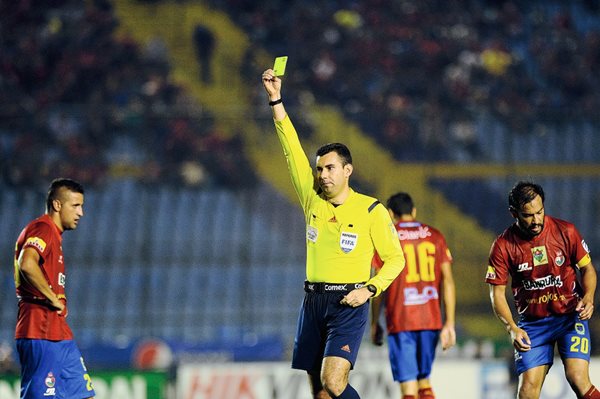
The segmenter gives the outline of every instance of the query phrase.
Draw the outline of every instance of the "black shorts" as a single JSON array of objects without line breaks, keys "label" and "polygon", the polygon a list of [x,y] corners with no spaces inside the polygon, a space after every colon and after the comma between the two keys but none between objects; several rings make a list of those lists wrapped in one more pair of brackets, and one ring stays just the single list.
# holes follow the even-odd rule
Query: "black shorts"
[{"label": "black shorts", "polygon": [[355,308],[339,304],[346,292],[333,292],[329,293],[307,292],[304,298],[299,318],[293,353],[292,368],[315,372],[321,369],[323,357],[333,356],[345,358],[354,366],[368,319],[369,302]]}]

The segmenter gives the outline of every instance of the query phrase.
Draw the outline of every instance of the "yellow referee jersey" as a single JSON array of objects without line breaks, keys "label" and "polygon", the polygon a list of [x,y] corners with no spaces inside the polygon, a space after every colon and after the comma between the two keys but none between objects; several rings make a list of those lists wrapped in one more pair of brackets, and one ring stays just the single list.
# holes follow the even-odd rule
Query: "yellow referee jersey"
[{"label": "yellow referee jersey", "polygon": [[[300,200],[304,212],[307,229],[306,234],[307,255],[306,270],[307,281],[314,282],[345,283],[367,282],[377,288],[377,295],[387,288],[404,267],[405,261],[395,228],[386,208],[374,198],[352,191],[344,203],[337,206],[332,205],[324,196],[317,193],[318,186],[315,181],[312,169],[289,116],[283,120],[275,122],[276,130],[285,154],[293,184]],[[377,275],[371,278],[371,263],[375,249],[384,263]]]}]

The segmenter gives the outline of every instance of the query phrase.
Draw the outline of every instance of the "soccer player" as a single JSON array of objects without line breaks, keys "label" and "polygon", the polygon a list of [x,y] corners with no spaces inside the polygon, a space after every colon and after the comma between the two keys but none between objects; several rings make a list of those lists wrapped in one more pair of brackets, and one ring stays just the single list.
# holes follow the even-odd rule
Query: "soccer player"
[{"label": "soccer player", "polygon": [[[391,284],[386,293],[384,302],[382,296],[375,298],[371,301],[372,312],[371,319],[371,339],[377,345],[381,345],[383,333],[379,319],[380,309],[384,303],[385,309],[389,355],[393,378],[399,382],[403,399],[435,399],[429,378],[434,360],[437,343],[441,340],[443,351],[456,344],[455,321],[455,286],[451,267],[453,260],[444,237],[437,229],[416,220],[417,212],[410,194],[400,192],[390,197],[386,203],[393,221],[406,258],[406,270]],[[376,253],[373,260],[373,266],[378,270],[381,266],[381,260]],[[443,302],[445,318],[443,323],[441,308]]]},{"label": "soccer player", "polygon": [[[292,367],[307,371],[313,398],[324,399],[329,398],[356,399],[361,397],[348,382],[349,372],[355,363],[368,318],[368,299],[381,294],[404,268],[404,257],[389,215],[384,206],[374,198],[355,192],[349,185],[349,179],[353,171],[352,159],[349,149],[342,143],[325,144],[316,151],[316,180],[306,155],[281,99],[281,79],[276,76],[271,68],[262,74],[262,81],[269,98],[277,134],[284,151],[292,181],[305,215],[307,251],[305,293],[294,345]],[[383,261],[383,266],[377,275],[371,277],[371,260],[376,249]]]},{"label": "soccer player", "polygon": [[[491,303],[494,311],[510,335],[515,351],[516,370],[519,375],[518,399],[539,398],[545,377],[553,362],[555,345],[562,359],[567,380],[579,399],[600,399],[600,392],[592,385],[589,375],[589,366],[591,345],[588,324],[594,309],[593,303],[597,280],[595,269],[591,261],[587,245],[574,225],[566,221],[546,215],[544,207],[544,192],[541,186],[530,182],[520,181],[512,188],[508,196],[509,211],[516,221],[496,238],[491,248],[485,282],[489,283]],[[516,308],[519,315],[518,322],[514,321],[505,293],[509,275]]]},{"label": "soccer player", "polygon": [[68,312],[65,291],[66,274],[62,246],[62,235],[64,231],[75,229],[83,215],[84,191],[80,184],[70,179],[56,179],[51,183],[46,200],[46,213],[29,223],[20,234],[16,243],[14,263],[14,276],[18,301],[18,315],[15,334],[17,349],[21,366],[21,399],[64,398],[74,399],[93,398],[95,394],[90,377],[86,369],[80,352],[74,341],[72,332],[66,321]]}]

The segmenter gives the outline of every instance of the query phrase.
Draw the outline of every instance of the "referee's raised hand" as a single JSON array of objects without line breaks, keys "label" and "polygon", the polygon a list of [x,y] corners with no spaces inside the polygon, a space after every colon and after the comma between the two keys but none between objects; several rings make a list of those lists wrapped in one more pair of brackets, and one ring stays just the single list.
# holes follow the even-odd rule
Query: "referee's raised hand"
[{"label": "referee's raised hand", "polygon": [[272,69],[266,69],[262,75],[262,79],[263,85],[268,95],[270,101],[275,101],[281,98],[281,83],[282,83],[281,79],[277,77]]},{"label": "referee's raised hand", "polygon": [[275,76],[273,69],[268,69],[263,72],[262,78],[263,85],[267,93],[269,101],[273,114],[274,119],[277,121],[283,120],[286,116],[286,112],[282,102],[281,93],[281,86],[282,82],[281,79]]}]

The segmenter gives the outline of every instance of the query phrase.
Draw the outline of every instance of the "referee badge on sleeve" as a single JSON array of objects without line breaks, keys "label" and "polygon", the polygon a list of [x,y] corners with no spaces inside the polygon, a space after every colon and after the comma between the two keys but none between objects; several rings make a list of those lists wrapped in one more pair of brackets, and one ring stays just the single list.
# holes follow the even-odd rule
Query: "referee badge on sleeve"
[{"label": "referee badge on sleeve", "polygon": [[307,240],[312,242],[315,243],[316,243],[318,235],[318,230],[316,227],[309,225],[307,227]]},{"label": "referee badge on sleeve", "polygon": [[342,232],[340,238],[340,246],[342,250],[345,254],[350,252],[356,247],[357,243],[358,235],[354,233],[344,232]]}]

